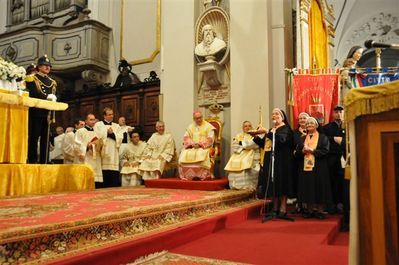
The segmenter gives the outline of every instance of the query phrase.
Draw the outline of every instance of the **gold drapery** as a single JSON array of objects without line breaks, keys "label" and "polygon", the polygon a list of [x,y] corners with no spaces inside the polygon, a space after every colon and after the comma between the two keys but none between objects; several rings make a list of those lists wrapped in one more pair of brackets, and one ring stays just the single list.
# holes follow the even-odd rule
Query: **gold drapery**
[{"label": "gold drapery", "polygon": [[13,196],[33,194],[44,194],[54,192],[94,190],[94,174],[92,169],[86,165],[51,165],[29,164],[0,164],[0,196]]},{"label": "gold drapery", "polygon": [[399,108],[399,80],[396,81],[372,86],[358,88],[354,88],[350,90],[346,95],[344,99],[345,111],[345,119],[348,121],[356,120],[355,119],[360,116],[370,114],[374,114],[394,109]]},{"label": "gold drapery", "polygon": [[[0,101],[0,163],[25,163],[27,159],[28,141],[28,107],[19,105],[11,105]],[[8,98],[15,98],[19,96],[10,94],[10,92],[0,89],[0,95],[3,95]],[[28,97],[27,92],[22,97]]]},{"label": "gold drapery", "polygon": [[24,92],[22,96],[17,95],[12,92],[0,88],[0,163],[26,163],[27,159],[28,145],[28,107],[34,107],[52,110],[64,110],[69,106],[65,103],[55,102],[28,97],[28,93]]},{"label": "gold drapery", "polygon": [[328,39],[327,30],[324,21],[323,13],[317,0],[312,0],[311,5],[309,17],[309,29],[310,57],[310,61],[309,59],[311,69],[316,68],[325,68],[329,67],[328,48]]}]

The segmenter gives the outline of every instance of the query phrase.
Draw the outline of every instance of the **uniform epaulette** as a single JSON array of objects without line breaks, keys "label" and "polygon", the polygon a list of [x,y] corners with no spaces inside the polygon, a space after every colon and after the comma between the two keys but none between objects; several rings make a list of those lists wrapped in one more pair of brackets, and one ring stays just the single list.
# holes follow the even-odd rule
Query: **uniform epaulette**
[{"label": "uniform epaulette", "polygon": [[25,78],[25,82],[33,82],[35,77],[33,76],[35,75],[27,75]]}]

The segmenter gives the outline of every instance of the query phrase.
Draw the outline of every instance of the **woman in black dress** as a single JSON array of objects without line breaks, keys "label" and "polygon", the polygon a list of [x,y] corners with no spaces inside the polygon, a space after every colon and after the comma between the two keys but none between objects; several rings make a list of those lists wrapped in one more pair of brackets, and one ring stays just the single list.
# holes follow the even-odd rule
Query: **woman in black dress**
[{"label": "woman in black dress", "polygon": [[[281,216],[286,216],[286,199],[292,195],[293,151],[293,132],[289,125],[286,115],[281,109],[275,108],[272,112],[272,121],[274,125],[268,132],[263,127],[252,133],[254,134],[261,134],[266,133],[265,137],[262,138],[258,136],[254,137],[253,141],[265,151],[263,163],[263,169],[259,176],[259,180],[258,197],[264,198],[266,194],[266,187],[269,181],[267,197],[273,197],[273,211]],[[274,164],[273,181],[271,179],[272,172],[271,167],[272,144],[273,134],[275,134]]]},{"label": "woman in black dress", "polygon": [[306,204],[307,208],[303,215],[305,218],[314,217],[321,219],[325,218],[323,211],[324,208],[327,203],[331,202],[331,192],[329,180],[329,171],[328,167],[327,156],[329,149],[329,142],[327,137],[323,134],[317,131],[318,124],[315,118],[311,117],[307,119],[306,124],[307,135],[301,137],[300,143],[296,146],[295,155],[300,159],[299,168],[298,191],[298,201],[303,204]]},{"label": "woman in black dress", "polygon": [[[306,136],[307,132],[306,131],[306,120],[310,117],[308,113],[304,112],[301,112],[298,116],[298,126],[293,132],[294,149],[295,151],[297,145],[301,143],[301,138],[302,136]],[[293,182],[293,197],[298,198],[297,195],[298,186],[299,172],[299,164],[301,164],[301,159],[297,157],[294,160]],[[303,208],[302,204],[297,200],[296,209],[295,207],[294,213],[301,213]]]}]

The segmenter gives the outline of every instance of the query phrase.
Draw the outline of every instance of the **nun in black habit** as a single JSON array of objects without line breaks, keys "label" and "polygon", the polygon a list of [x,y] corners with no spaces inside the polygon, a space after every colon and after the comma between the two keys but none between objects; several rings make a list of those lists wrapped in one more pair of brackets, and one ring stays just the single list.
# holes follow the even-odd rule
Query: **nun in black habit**
[{"label": "nun in black habit", "polygon": [[[287,197],[292,196],[293,186],[293,165],[294,161],[293,152],[293,132],[289,124],[286,114],[281,109],[275,108],[272,112],[272,117],[273,127],[267,131],[263,127],[253,132],[253,134],[261,134],[266,133],[264,137],[257,136],[252,140],[264,150],[263,169],[259,174],[258,189],[258,198],[264,198],[265,196],[273,198],[273,209],[274,213],[285,217],[287,212],[286,205]],[[273,133],[275,133],[274,160],[274,165],[273,180],[272,182],[271,157],[272,157]],[[267,195],[266,192],[266,186],[267,190]]]}]

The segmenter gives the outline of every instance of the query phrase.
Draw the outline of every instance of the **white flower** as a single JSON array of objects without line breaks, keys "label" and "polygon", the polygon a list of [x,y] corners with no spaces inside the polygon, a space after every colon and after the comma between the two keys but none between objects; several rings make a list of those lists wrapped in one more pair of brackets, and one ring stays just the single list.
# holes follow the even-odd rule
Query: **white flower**
[{"label": "white flower", "polygon": [[25,78],[26,72],[24,68],[23,67],[19,67],[13,63],[12,62],[8,62],[6,61],[0,57],[0,79],[2,80],[6,80],[10,81],[14,79],[23,79]]}]

